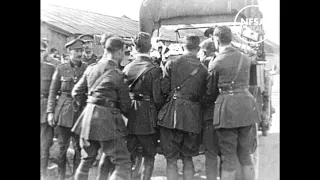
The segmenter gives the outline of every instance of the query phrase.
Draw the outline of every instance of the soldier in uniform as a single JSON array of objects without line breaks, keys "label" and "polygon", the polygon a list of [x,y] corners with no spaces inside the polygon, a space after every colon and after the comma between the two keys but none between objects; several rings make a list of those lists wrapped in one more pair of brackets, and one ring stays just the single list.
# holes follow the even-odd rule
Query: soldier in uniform
[{"label": "soldier in uniform", "polygon": [[214,61],[210,61],[208,70],[209,72],[206,97],[207,101],[215,101],[213,117],[213,124],[217,137],[217,141],[221,155],[222,163],[222,167],[221,180],[234,180],[235,178],[236,167],[237,157],[242,167],[242,173],[245,180],[254,180],[255,174],[252,160],[250,155],[255,151],[256,146],[255,141],[256,125],[260,120],[259,110],[254,98],[248,89],[249,85],[249,79],[251,62],[249,58],[231,46],[232,35],[231,30],[228,26],[215,27],[214,34],[214,42],[219,51],[219,53]]},{"label": "soldier in uniform", "polygon": [[123,69],[126,79],[125,79],[129,86],[130,94],[132,101],[131,108],[129,112],[128,123],[127,125],[129,132],[127,139],[127,146],[130,153],[134,153],[141,144],[142,148],[144,160],[144,166],[141,178],[141,180],[150,180],[154,167],[157,143],[159,136],[158,130],[156,127],[157,115],[163,101],[163,96],[161,95],[160,80],[162,71],[158,64],[152,62],[150,55],[151,43],[151,37],[149,33],[140,32],[133,41],[136,52],[135,59]]},{"label": "soldier in uniform", "polygon": [[[48,116],[48,121],[51,126],[57,125],[56,130],[57,130],[58,138],[57,136],[59,147],[59,162],[58,166],[59,174],[59,179],[64,179],[66,171],[66,163],[67,159],[66,155],[70,140],[72,136],[73,145],[75,153],[73,164],[73,170],[75,171],[80,161],[80,154],[79,137],[71,132],[71,129],[75,122],[81,112],[81,107],[76,104],[73,100],[71,95],[71,91],[73,87],[82,76],[87,66],[86,64],[81,62],[81,56],[83,49],[83,40],[76,39],[67,43],[65,46],[68,50],[70,61],[66,63],[58,65],[54,74],[50,88],[49,98],[47,110]],[[58,101],[56,102],[57,95],[59,95]]]},{"label": "soldier in uniform", "polygon": [[160,127],[160,143],[167,161],[167,180],[174,180],[178,179],[177,159],[182,159],[183,165],[183,180],[192,180],[194,175],[194,167],[192,157],[198,155],[198,152],[200,143],[197,142],[201,133],[202,123],[202,117],[200,109],[200,99],[204,95],[205,91],[207,73],[207,69],[203,66],[197,58],[197,53],[199,50],[199,46],[200,40],[198,36],[188,35],[184,39],[184,54],[168,61],[165,65],[163,72],[164,76],[162,87],[162,92],[168,95],[166,104],[160,109],[158,117],[159,119],[158,124]]},{"label": "soldier in uniform", "polygon": [[[88,180],[89,169],[92,167],[101,146],[104,153],[115,166],[114,170],[110,176],[110,180],[126,180],[130,178],[131,169],[130,156],[126,144],[125,137],[128,133],[126,129],[125,123],[121,115],[127,116],[127,112],[131,105],[128,86],[124,81],[124,76],[119,67],[120,63],[123,59],[125,50],[123,41],[117,37],[105,37],[101,39],[104,43],[104,54],[102,58],[98,63],[90,65],[80,80],[75,86],[72,92],[73,96],[79,103],[87,97],[87,104],[72,131],[80,134],[80,141],[83,155],[79,166],[75,175],[75,180]],[[104,174],[104,172],[98,172],[98,174]],[[88,96],[85,94],[88,90]],[[101,177],[96,178],[101,180]]]},{"label": "soldier in uniform", "polygon": [[94,54],[93,49],[94,36],[89,34],[85,34],[78,37],[78,39],[80,39],[84,41],[84,50],[82,58],[82,61],[88,64],[89,65],[96,62],[98,58],[96,54]]},{"label": "soldier in uniform", "polygon": [[48,99],[49,89],[52,78],[52,76],[55,70],[55,67],[51,64],[42,61],[47,50],[47,44],[43,41],[41,41],[41,94],[41,118],[40,122],[41,126],[41,175],[43,179],[47,179],[47,169],[49,157],[49,152],[50,148],[53,144],[53,128],[48,124],[47,119],[47,115],[46,110]]}]

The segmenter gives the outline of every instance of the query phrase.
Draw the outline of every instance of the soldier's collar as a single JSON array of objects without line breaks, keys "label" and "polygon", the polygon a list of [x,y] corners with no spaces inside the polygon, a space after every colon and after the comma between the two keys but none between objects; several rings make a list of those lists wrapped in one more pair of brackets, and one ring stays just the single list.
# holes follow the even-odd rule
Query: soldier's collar
[{"label": "soldier's collar", "polygon": [[137,53],[139,54],[135,54],[135,56],[136,58],[141,57],[145,57],[150,58],[150,55],[146,53]]},{"label": "soldier's collar", "polygon": [[118,67],[118,62],[114,60],[110,59],[105,58],[107,57],[102,57],[100,61],[98,62],[104,62],[108,64],[113,65],[116,67]]},{"label": "soldier's collar", "polygon": [[81,67],[82,62],[81,61],[77,62],[70,60],[69,62],[71,63],[69,63],[71,67],[76,67],[74,66],[78,67]]},{"label": "soldier's collar", "polygon": [[219,47],[219,54],[222,54],[227,52],[237,50],[235,48],[230,45],[229,47],[229,45],[227,46]]}]

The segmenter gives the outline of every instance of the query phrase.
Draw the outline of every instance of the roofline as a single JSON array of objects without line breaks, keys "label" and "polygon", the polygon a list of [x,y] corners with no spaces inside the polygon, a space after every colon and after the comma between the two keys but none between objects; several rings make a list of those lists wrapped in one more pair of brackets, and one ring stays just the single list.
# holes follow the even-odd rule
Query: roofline
[{"label": "roofline", "polygon": [[54,31],[64,35],[69,36],[76,35],[72,32],[70,32],[64,29],[52,24],[51,23],[44,20],[41,20],[41,24],[42,23],[46,24],[50,26],[49,29],[50,29]]},{"label": "roofline", "polygon": [[[78,11],[86,12],[94,14],[98,14],[99,15],[111,17],[118,18],[127,19],[132,21],[139,22],[138,20],[134,20],[128,17],[129,18],[126,18],[115,16],[108,15],[95,12],[84,10],[72,8],[63,6],[56,5],[52,4],[48,4],[49,6],[53,6],[63,8],[70,9]],[[46,8],[42,8],[40,9],[44,9]]]}]

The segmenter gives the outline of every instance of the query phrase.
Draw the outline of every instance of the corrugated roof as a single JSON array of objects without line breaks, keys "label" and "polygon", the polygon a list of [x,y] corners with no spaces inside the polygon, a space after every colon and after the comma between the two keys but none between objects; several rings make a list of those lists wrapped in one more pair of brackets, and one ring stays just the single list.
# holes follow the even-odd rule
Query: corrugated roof
[{"label": "corrugated roof", "polygon": [[74,9],[53,5],[49,5],[41,8],[41,20],[47,23],[62,29],[72,34],[101,34],[105,32],[115,33],[123,37],[132,37],[136,35],[139,31],[139,26],[138,21],[133,20],[126,17],[117,17],[100,14],[81,10]]}]

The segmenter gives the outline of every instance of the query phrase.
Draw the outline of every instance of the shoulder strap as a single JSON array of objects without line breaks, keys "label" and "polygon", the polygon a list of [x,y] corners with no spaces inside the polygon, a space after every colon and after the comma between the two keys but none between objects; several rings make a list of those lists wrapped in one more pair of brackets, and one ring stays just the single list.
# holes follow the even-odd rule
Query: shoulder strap
[{"label": "shoulder strap", "polygon": [[140,77],[141,77],[151,70],[151,69],[156,68],[152,62],[151,64],[153,65],[147,66],[141,70],[139,75],[138,75],[136,79],[134,79],[134,80],[129,86],[129,90],[131,91],[134,86]]},{"label": "shoulder strap", "polygon": [[238,64],[238,65],[235,75],[231,81],[232,84],[234,84],[234,82],[237,78],[238,76],[243,63],[243,55],[241,52],[240,60]]},{"label": "shoulder strap", "polygon": [[175,93],[181,89],[188,81],[190,79],[199,72],[201,66],[204,66],[200,63],[188,76],[182,81],[180,85],[175,88],[170,92],[168,97],[167,100],[167,101],[171,99]]},{"label": "shoulder strap", "polygon": [[93,91],[100,83],[109,73],[111,70],[113,70],[113,69],[109,69],[105,71],[100,77],[95,80],[93,84],[88,93],[90,96]]}]

